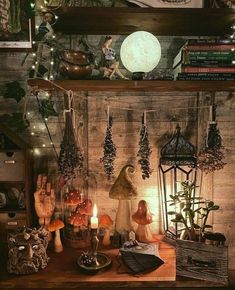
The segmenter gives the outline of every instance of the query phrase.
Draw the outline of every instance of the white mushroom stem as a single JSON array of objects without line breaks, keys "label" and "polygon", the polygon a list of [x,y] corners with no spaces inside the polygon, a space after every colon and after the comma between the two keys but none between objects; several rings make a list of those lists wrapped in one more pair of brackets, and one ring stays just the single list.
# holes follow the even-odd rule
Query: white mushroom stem
[{"label": "white mushroom stem", "polygon": [[103,241],[103,245],[107,246],[111,244],[110,239],[110,232],[109,228],[106,228],[104,234]]},{"label": "white mushroom stem", "polygon": [[60,230],[59,229],[55,231],[54,246],[54,251],[58,253],[62,252],[63,250],[63,246],[61,242],[60,234]]},{"label": "white mushroom stem", "polygon": [[131,213],[131,211],[130,200],[119,200],[117,214],[116,213],[115,230],[120,234],[124,234],[122,233],[126,231],[128,232],[132,230]]}]

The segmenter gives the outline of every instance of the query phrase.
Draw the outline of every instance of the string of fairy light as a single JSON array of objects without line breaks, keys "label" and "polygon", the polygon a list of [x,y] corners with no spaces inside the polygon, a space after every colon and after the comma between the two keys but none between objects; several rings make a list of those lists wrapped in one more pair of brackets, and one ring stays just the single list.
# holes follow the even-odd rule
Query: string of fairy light
[{"label": "string of fairy light", "polygon": [[[50,42],[55,40],[56,39],[56,35],[54,32],[53,27],[56,23],[58,19],[58,15],[56,15],[56,10],[62,6],[62,4],[56,6],[50,7],[47,5],[51,2],[47,0],[43,0],[43,4],[39,4],[38,6],[33,3],[31,4],[32,10],[34,6],[35,16],[40,16],[40,18],[43,18],[41,23],[40,24],[36,23],[35,26],[35,34],[36,36],[32,43],[35,49],[37,50],[32,52],[33,63],[31,67],[32,70],[34,70],[34,77],[38,77],[39,73],[37,69],[41,62],[41,61],[45,61],[48,59],[44,59],[40,54],[41,47],[44,45],[50,50],[49,65],[49,75],[41,76],[43,79],[48,80],[48,79],[53,80],[54,78],[53,65],[54,67],[54,54],[55,48],[51,45],[50,47]],[[40,31],[40,26],[44,21],[45,27],[44,25],[43,29],[48,29],[48,34],[50,34],[49,37],[42,37],[42,39],[37,40],[36,38]],[[53,20],[49,22],[44,20],[44,17],[46,13],[50,14]],[[47,34],[46,32],[45,35]]]},{"label": "string of fairy light", "polygon": [[[51,44],[51,41],[56,39],[56,35],[53,30],[53,27],[56,23],[58,19],[56,12],[57,9],[63,5],[52,6],[54,7],[49,7],[51,1],[45,0],[40,3],[37,1],[32,1],[30,4],[31,8],[34,12],[35,16],[40,16],[40,20],[38,19],[36,17],[35,26],[35,38],[32,42],[34,50],[31,54],[33,61],[31,68],[34,72],[34,77],[40,77],[46,80],[53,80],[54,78],[53,70],[54,62],[54,48]],[[50,52],[49,63],[50,71],[49,69],[49,75],[42,76],[38,71],[38,68],[41,62],[45,62],[47,59],[41,57],[39,47],[44,45]],[[37,36],[40,31],[40,26],[42,22],[45,22],[44,16],[46,13],[50,13],[53,20],[49,24],[46,20],[44,29],[48,29],[50,33],[50,39],[43,37],[37,41]],[[43,118],[43,122],[47,132],[50,142],[50,146],[53,150],[57,161],[58,157],[58,154],[55,147],[47,122],[49,118]],[[34,150],[35,155],[40,155],[40,148],[45,148],[47,147],[44,142],[41,147],[35,147]],[[35,124],[32,128],[31,133],[30,131],[31,136],[36,136],[35,130],[36,130]],[[37,94],[35,94],[38,107],[40,106],[40,102]],[[49,92],[45,92],[45,96],[49,96]],[[29,116],[32,114],[28,111],[27,114]],[[41,19],[41,23],[39,25],[39,22]]]},{"label": "string of fairy light", "polygon": [[[37,3],[39,1],[31,2],[31,8],[35,11],[35,15],[40,17],[40,18],[44,17],[45,13],[50,13],[53,17],[53,22],[47,22],[47,26],[51,31],[50,40],[56,40],[56,35],[53,30],[53,26],[55,25],[59,18],[56,14],[56,10],[60,8],[63,4],[58,5],[53,7],[49,6],[51,1],[45,0],[40,4],[35,6],[35,2]],[[54,53],[55,49],[52,45],[50,48],[50,41],[46,38],[43,37],[41,40],[33,40],[33,46],[36,48],[41,45],[45,45],[50,52],[49,64],[50,70],[49,68],[49,73],[44,76],[40,75],[38,71],[36,71],[36,75],[48,81],[54,81],[54,73],[53,69],[54,63]],[[31,69],[36,70],[40,64],[41,61],[46,61],[38,52],[38,50],[32,52],[33,62]],[[55,153],[56,158],[58,159],[58,155],[56,151],[54,143],[47,123],[48,119],[43,117],[43,121],[48,134],[50,140],[50,144]],[[235,37],[235,23],[231,26],[232,34],[228,36],[233,40]],[[35,30],[36,36],[39,32],[40,26],[37,22],[35,25]],[[119,108],[118,109],[136,111],[136,109],[126,108]],[[147,110],[144,112],[148,113],[152,112],[156,112],[156,110]],[[40,105],[38,95],[36,95],[38,105]],[[35,134],[34,130],[32,130],[30,135],[34,136]],[[48,147],[43,142],[42,147],[44,148]],[[113,107],[109,107],[113,109],[117,109],[117,108]],[[32,129],[37,129],[34,125]]]}]

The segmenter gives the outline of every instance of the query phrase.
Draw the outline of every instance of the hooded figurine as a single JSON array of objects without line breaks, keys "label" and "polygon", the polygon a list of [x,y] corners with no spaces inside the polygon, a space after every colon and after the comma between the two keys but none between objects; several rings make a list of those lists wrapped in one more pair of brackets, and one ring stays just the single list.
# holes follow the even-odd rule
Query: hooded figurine
[{"label": "hooded figurine", "polygon": [[134,173],[134,167],[131,165],[125,165],[122,169],[114,184],[113,185],[110,190],[109,195],[110,198],[119,200],[118,208],[116,216],[115,226],[115,230],[120,234],[123,234],[125,231],[128,232],[132,230],[131,217],[131,213],[130,200],[137,197],[138,193],[136,188],[133,183],[129,175]]},{"label": "hooded figurine", "polygon": [[152,215],[153,214],[149,213],[147,203],[145,200],[140,200],[138,204],[138,208],[137,210],[132,216],[133,221],[135,221],[138,225],[136,232],[136,236],[138,241],[143,242],[149,242],[153,241],[152,233],[151,232],[149,226],[150,223],[152,223]]}]

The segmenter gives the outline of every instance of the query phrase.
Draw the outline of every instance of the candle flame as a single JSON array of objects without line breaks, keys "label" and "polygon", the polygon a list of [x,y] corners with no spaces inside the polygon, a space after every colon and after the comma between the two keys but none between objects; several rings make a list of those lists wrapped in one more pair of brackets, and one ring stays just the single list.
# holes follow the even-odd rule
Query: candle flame
[{"label": "candle flame", "polygon": [[93,217],[97,217],[97,208],[96,204],[94,204],[93,211]]}]

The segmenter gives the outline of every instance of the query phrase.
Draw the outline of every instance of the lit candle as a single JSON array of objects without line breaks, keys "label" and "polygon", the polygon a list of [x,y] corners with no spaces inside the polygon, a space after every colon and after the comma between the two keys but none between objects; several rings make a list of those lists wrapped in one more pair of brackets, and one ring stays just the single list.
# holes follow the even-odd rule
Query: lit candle
[{"label": "lit candle", "polygon": [[93,208],[93,216],[91,218],[91,229],[97,229],[98,227],[98,221],[97,212],[97,208],[96,203]]}]

